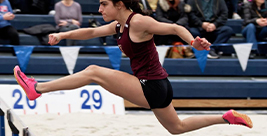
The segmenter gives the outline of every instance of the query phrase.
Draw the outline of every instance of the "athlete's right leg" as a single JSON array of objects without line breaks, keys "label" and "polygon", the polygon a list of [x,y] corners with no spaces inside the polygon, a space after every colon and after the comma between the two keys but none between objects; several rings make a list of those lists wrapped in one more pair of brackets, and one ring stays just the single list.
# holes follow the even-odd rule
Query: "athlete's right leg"
[{"label": "athlete's right leg", "polygon": [[170,104],[170,105],[164,108],[154,109],[152,109],[155,115],[159,121],[170,133],[175,134],[179,134],[191,131],[205,127],[216,124],[224,124],[228,123],[224,120],[227,120],[230,124],[234,124],[245,125],[251,128],[253,125],[250,119],[247,115],[238,113],[234,111],[231,110],[224,114],[224,116],[220,115],[206,115],[192,116],[182,120],[179,119],[175,110],[172,104]]},{"label": "athlete's right leg", "polygon": [[172,134],[180,134],[198,129],[209,126],[209,125],[226,123],[220,115],[214,115],[198,116],[194,116],[181,120],[179,119],[175,110],[172,104],[172,102],[170,105],[164,108],[156,109],[152,109],[155,115],[161,124]]},{"label": "athlete's right leg", "polygon": [[[91,83],[95,83],[101,86],[110,92],[116,95],[120,96],[129,101],[140,106],[147,108],[149,108],[149,105],[143,93],[143,91],[140,83],[137,77],[136,77],[125,72],[115,70],[98,66],[94,65],[90,65],[85,69],[81,71],[74,74],[63,77],[52,81],[39,83],[36,85],[36,89],[39,92],[43,93],[56,91],[61,90],[68,90],[78,88],[83,86],[88,85]],[[15,68],[14,70],[15,74],[16,74]]]}]

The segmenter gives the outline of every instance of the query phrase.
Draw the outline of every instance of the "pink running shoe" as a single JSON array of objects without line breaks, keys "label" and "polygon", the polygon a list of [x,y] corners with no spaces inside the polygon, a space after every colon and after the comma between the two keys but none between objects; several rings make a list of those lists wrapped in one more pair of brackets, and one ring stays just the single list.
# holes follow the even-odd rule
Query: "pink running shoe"
[{"label": "pink running shoe", "polygon": [[37,82],[34,78],[29,78],[20,70],[19,66],[15,66],[14,71],[14,75],[18,84],[22,87],[27,96],[29,100],[34,100],[40,96],[42,94],[39,92],[37,92],[35,88],[36,88]]},{"label": "pink running shoe", "polygon": [[251,120],[246,114],[242,114],[237,112],[234,110],[230,110],[223,115],[223,119],[226,121],[230,124],[234,124],[248,126],[246,127],[252,128],[253,126],[253,124]]}]

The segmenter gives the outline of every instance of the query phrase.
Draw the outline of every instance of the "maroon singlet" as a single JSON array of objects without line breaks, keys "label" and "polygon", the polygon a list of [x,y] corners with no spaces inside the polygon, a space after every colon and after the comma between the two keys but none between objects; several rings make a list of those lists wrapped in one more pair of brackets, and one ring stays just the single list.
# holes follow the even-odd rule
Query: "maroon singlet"
[{"label": "maroon singlet", "polygon": [[122,52],[123,52],[130,58],[131,68],[133,72],[133,76],[134,75],[139,79],[148,79],[146,80],[163,79],[169,76],[168,75],[166,71],[161,65],[159,61],[158,53],[155,46],[154,40],[153,38],[148,41],[143,42],[139,43],[136,43],[131,40],[129,34],[130,22],[131,18],[135,15],[134,11],[128,18],[127,20],[122,34],[120,34],[120,28],[122,26],[118,23],[116,27],[116,31],[118,34],[117,41],[118,45]]}]

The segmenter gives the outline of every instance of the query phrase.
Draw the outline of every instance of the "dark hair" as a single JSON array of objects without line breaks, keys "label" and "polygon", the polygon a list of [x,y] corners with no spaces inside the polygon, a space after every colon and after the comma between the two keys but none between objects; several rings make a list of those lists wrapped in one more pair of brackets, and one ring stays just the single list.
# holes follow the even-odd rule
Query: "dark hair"
[{"label": "dark hair", "polygon": [[113,2],[114,6],[117,2],[122,1],[127,9],[130,9],[134,12],[139,13],[145,15],[146,15],[148,14],[144,12],[141,8],[139,2],[139,0],[110,0]]}]

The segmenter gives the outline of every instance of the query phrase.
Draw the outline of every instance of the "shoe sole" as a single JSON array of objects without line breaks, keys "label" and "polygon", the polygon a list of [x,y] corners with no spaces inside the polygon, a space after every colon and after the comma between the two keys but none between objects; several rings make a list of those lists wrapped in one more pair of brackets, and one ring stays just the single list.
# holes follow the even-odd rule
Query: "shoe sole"
[{"label": "shoe sole", "polygon": [[14,75],[17,82],[21,87],[25,93],[28,99],[29,99],[29,98],[26,92],[22,86],[19,82],[15,72],[15,70],[16,66],[13,70]]},{"label": "shoe sole", "polygon": [[207,57],[207,58],[212,59],[218,59],[220,57],[218,56],[215,57],[208,54]]},{"label": "shoe sole", "polygon": [[242,114],[237,112],[233,110],[232,112],[235,117],[239,117],[243,119],[244,119],[244,120],[247,124],[248,127],[251,128],[253,127],[253,124],[250,118],[250,116],[249,118],[246,114]]}]

